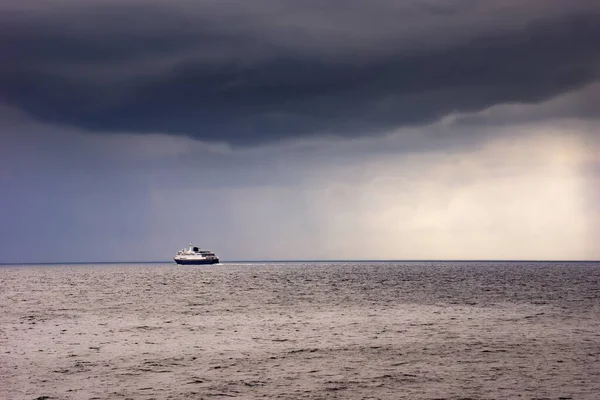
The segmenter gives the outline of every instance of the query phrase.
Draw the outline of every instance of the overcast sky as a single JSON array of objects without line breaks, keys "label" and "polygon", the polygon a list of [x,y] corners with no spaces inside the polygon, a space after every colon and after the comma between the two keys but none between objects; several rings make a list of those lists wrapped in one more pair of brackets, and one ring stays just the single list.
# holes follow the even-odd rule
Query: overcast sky
[{"label": "overcast sky", "polygon": [[83,0],[4,0],[0,7],[0,262],[42,262],[168,260],[190,241],[214,251],[224,260],[328,259],[600,259],[600,3],[596,0],[344,0],[203,0],[199,1]]}]

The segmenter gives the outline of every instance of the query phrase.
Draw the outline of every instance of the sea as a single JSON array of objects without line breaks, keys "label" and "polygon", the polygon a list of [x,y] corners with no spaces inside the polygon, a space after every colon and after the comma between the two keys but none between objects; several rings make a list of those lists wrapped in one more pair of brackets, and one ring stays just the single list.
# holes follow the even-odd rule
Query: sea
[{"label": "sea", "polygon": [[1,266],[0,274],[0,398],[8,400],[99,399],[600,399],[600,262],[305,262],[227,263],[209,266],[180,266],[170,263]]}]

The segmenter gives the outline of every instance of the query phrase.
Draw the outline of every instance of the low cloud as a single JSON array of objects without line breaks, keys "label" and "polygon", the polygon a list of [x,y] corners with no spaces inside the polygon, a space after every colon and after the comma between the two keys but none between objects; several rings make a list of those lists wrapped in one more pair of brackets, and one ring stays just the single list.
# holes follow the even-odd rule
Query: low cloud
[{"label": "low cloud", "polygon": [[[299,2],[267,0],[249,3],[236,1],[172,2],[64,2],[49,10],[43,2],[3,3],[0,23],[4,28],[3,58],[7,60],[0,69],[0,100],[43,121],[100,133],[145,133],[183,135],[204,141],[246,146],[319,136],[360,137],[381,134],[404,127],[428,125],[454,113],[476,112],[500,104],[537,103],[591,84],[599,78],[600,58],[596,45],[600,40],[600,8],[596,1],[533,1],[482,2],[469,0],[348,2],[341,9],[336,1]],[[585,107],[586,116],[597,117],[597,108]]]}]

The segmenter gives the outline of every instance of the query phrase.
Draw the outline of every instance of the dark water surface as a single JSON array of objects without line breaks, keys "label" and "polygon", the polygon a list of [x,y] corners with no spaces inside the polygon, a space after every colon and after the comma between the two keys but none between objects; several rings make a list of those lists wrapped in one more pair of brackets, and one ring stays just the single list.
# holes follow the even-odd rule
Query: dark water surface
[{"label": "dark water surface", "polygon": [[164,264],[0,267],[0,399],[191,399],[236,398],[325,399],[600,399],[600,263],[492,262],[407,262],[300,263],[226,264],[211,266],[179,266]]}]

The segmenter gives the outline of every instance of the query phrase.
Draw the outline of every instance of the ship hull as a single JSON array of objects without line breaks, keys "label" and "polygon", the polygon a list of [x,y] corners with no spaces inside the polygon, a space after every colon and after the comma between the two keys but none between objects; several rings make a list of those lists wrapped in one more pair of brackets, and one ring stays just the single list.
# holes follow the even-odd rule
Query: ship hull
[{"label": "ship hull", "polygon": [[174,260],[177,264],[184,265],[207,265],[220,263],[218,259],[209,260],[203,259],[196,259],[198,260],[190,259],[174,259]]}]

